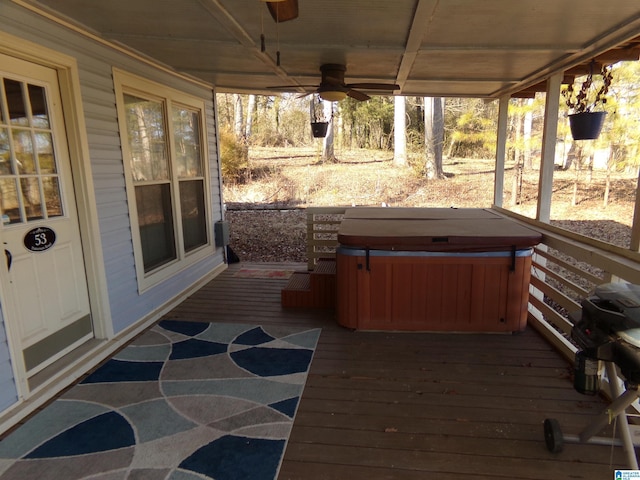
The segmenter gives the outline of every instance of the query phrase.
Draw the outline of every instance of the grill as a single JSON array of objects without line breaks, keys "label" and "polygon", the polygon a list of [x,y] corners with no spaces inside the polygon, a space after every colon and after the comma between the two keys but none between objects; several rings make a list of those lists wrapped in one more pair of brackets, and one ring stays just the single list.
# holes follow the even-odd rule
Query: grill
[{"label": "grill", "polygon": [[[576,356],[574,382],[574,388],[581,393],[593,395],[599,392],[600,366],[603,364],[610,385],[612,401],[604,411],[585,427],[579,435],[563,435],[559,423],[556,419],[545,419],[544,424],[545,441],[549,451],[556,453],[561,451],[565,442],[588,443],[607,445],[619,445],[624,448],[630,469],[638,470],[638,463],[634,448],[634,428],[628,424],[627,409],[640,395],[638,388],[640,381],[640,286],[631,284],[610,283],[598,286],[592,294],[581,302],[582,310],[569,316],[573,324],[571,336],[579,347]],[[620,435],[619,439],[595,436],[615,418]],[[624,389],[618,380],[618,370],[624,378]]]}]

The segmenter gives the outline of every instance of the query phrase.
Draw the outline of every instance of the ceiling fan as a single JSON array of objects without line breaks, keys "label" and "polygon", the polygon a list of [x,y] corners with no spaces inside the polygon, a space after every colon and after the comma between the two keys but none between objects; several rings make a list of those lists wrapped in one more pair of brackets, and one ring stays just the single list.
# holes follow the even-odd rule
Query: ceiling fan
[{"label": "ceiling fan", "polygon": [[278,23],[289,21],[298,17],[298,0],[261,0],[265,2],[268,9],[275,22]]},{"label": "ceiling fan", "polygon": [[[361,89],[393,92],[400,89],[399,85],[384,83],[345,83],[344,78],[346,70],[346,66],[338,64],[325,64],[320,67],[321,77],[321,81],[319,85],[301,85],[302,88],[314,88],[314,90],[305,94],[306,95],[317,93],[323,99],[329,101],[340,101],[348,96],[360,101],[365,101],[370,99],[371,97],[365,93],[360,91]],[[269,88],[280,90],[289,90],[293,87],[278,86]]]}]

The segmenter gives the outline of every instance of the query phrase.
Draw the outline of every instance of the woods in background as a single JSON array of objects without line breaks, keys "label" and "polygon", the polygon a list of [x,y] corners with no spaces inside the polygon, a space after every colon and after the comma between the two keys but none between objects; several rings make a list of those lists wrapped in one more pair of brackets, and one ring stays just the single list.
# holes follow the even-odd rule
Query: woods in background
[{"label": "woods in background", "polygon": [[[340,162],[340,151],[363,148],[393,151],[394,163],[399,166],[410,166],[419,176],[429,179],[446,178],[443,159],[495,158],[498,102],[467,98],[395,97],[374,96],[369,101],[359,102],[350,98],[324,106],[325,117],[331,121],[327,138],[313,139],[310,129],[310,102],[321,102],[317,97],[288,94],[277,96],[217,94],[217,106],[223,143],[231,141],[238,144],[233,148],[223,147],[223,171],[241,168],[249,146],[278,147],[322,146],[321,162]],[[640,68],[637,61],[615,65],[605,127],[599,140],[574,142],[571,138],[564,106],[560,110],[555,163],[559,169],[575,169],[577,182],[588,181],[588,172],[595,164],[610,171],[625,169],[637,169],[640,162],[640,130],[635,112],[640,108]],[[540,150],[544,112],[544,94],[538,93],[535,98],[510,99],[507,158],[512,173],[511,204],[518,204],[527,172],[535,171],[540,161]],[[229,162],[224,153],[241,157]],[[231,163],[232,168],[225,169],[224,162]],[[609,195],[605,192],[605,204]]]}]

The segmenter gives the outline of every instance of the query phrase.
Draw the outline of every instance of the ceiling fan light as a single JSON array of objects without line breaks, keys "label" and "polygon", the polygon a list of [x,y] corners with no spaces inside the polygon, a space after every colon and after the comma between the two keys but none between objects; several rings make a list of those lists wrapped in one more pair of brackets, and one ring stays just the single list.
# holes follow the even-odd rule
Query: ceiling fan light
[{"label": "ceiling fan light", "polygon": [[347,94],[346,92],[340,91],[325,90],[318,92],[320,97],[324,100],[334,102],[340,101],[346,98]]}]

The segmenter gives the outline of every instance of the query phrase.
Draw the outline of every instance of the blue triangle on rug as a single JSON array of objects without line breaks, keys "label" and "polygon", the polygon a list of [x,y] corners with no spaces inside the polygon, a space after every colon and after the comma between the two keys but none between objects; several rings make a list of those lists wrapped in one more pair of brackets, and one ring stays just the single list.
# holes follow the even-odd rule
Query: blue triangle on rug
[{"label": "blue triangle on rug", "polygon": [[205,322],[188,322],[176,320],[164,320],[160,321],[158,325],[164,329],[178,333],[188,336],[196,336],[204,331],[209,328],[210,324]]},{"label": "blue triangle on rug", "polygon": [[83,384],[94,383],[124,382],[143,381],[157,381],[163,366],[163,362],[133,362],[111,359],[104,364],[82,381]]},{"label": "blue triangle on rug", "polygon": [[265,333],[263,329],[259,327],[257,327],[237,337],[233,343],[243,345],[258,345],[269,342],[274,340],[274,338],[266,333]]},{"label": "blue triangle on rug", "polygon": [[49,458],[80,455],[117,449],[131,446],[135,444],[135,435],[129,423],[119,414],[115,412],[108,412],[81,423],[51,439],[25,457],[31,459]]},{"label": "blue triangle on rug", "polygon": [[249,349],[232,352],[231,357],[239,366],[259,376],[268,377],[285,375],[302,372],[306,371],[313,355],[313,351],[305,349],[269,348],[255,347]]},{"label": "blue triangle on rug", "polygon": [[284,440],[278,440],[260,439],[228,435],[214,441],[195,452],[178,466],[183,469],[199,473],[216,480],[273,480],[275,472],[278,468],[284,447]]},{"label": "blue triangle on rug", "polygon": [[271,404],[269,406],[292,418],[293,418],[296,412],[297,407],[299,399],[299,397],[294,397],[282,401]]},{"label": "blue triangle on rug", "polygon": [[173,344],[170,360],[184,359],[208,356],[220,354],[227,351],[227,345],[215,342],[202,341],[197,339],[189,339],[184,341]]}]

